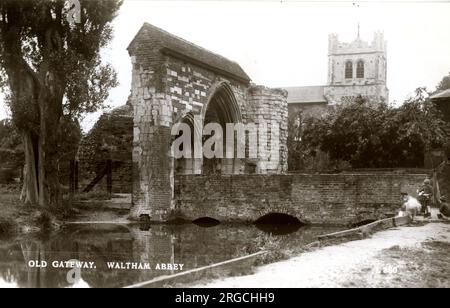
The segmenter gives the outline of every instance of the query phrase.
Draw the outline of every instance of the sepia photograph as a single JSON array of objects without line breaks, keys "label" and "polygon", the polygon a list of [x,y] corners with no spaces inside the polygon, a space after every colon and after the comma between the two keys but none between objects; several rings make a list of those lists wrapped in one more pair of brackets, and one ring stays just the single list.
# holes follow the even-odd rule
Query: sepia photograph
[{"label": "sepia photograph", "polygon": [[450,288],[450,1],[399,1],[207,0],[201,1],[113,0],[0,0],[0,288],[132,288],[165,289],[152,295],[170,304],[195,304],[201,306],[229,303],[281,304],[296,294],[281,289],[314,288]]}]

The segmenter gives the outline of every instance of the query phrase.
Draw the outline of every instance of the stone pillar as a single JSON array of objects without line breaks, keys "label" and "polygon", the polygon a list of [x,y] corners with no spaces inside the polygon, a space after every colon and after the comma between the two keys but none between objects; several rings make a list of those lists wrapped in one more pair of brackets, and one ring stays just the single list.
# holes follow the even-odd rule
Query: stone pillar
[{"label": "stone pillar", "polygon": [[[287,95],[287,91],[280,89],[273,89],[261,86],[254,86],[249,89],[249,103],[253,106],[254,112],[252,116],[253,120],[259,127],[258,138],[259,142],[258,151],[258,157],[256,169],[256,173],[263,174],[272,173],[277,174],[287,172],[288,168],[287,161],[288,114]],[[269,128],[267,134],[261,134],[261,123],[267,124]],[[279,150],[277,153],[273,153],[272,146],[278,146]],[[271,124],[277,126],[274,130],[271,126]]]},{"label": "stone pillar", "polygon": [[132,100],[134,111],[133,170],[133,206],[131,212],[131,219],[147,218],[153,221],[161,222],[166,221],[174,207],[174,163],[171,146],[172,108],[170,98],[154,86],[157,76],[152,70],[143,68],[133,62]]}]

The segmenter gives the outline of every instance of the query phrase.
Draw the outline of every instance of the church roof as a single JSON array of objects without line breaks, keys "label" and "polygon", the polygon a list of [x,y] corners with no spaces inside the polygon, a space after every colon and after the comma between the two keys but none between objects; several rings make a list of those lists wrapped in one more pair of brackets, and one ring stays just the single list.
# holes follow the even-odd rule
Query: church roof
[{"label": "church roof", "polygon": [[224,57],[192,43],[148,23],[144,23],[144,25],[130,44],[127,50],[132,50],[137,41],[141,41],[149,45],[153,48],[157,48],[163,53],[165,53],[175,57],[179,57],[197,64],[205,66],[210,69],[216,70],[226,76],[232,77],[244,83],[249,83],[251,79],[244,71],[239,64]]},{"label": "church roof", "polygon": [[288,104],[301,103],[327,103],[324,93],[325,86],[304,86],[302,87],[288,87],[284,88],[288,93]]},{"label": "church roof", "polygon": [[431,96],[430,98],[433,99],[437,99],[450,98],[450,89],[446,89],[448,90],[445,90]]}]

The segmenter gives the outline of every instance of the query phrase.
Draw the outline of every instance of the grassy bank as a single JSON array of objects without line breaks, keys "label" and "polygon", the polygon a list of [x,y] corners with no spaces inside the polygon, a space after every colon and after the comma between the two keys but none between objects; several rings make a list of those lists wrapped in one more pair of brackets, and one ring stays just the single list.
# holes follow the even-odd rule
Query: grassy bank
[{"label": "grassy bank", "polygon": [[33,206],[23,204],[19,199],[20,193],[20,189],[19,187],[8,185],[10,186],[0,186],[0,237],[3,238],[13,237],[25,233],[35,233],[43,231],[48,231],[58,229],[61,224],[60,221],[64,214],[64,211],[50,211]]},{"label": "grassy bank", "polygon": [[211,288],[247,288],[257,285],[261,288],[308,287],[421,287],[450,287],[449,279],[450,269],[448,265],[450,260],[449,223],[440,222],[414,226],[394,228],[373,234],[370,238],[314,249],[287,260],[259,267],[254,274],[237,277],[222,277],[213,281],[200,281],[192,287]]},{"label": "grassy bank", "polygon": [[[396,246],[383,250],[378,257],[380,260],[384,260],[386,268],[395,270],[395,275],[384,274],[386,280],[380,279],[375,287],[400,287],[406,285],[417,288],[446,288],[450,287],[449,279],[450,275],[450,269],[449,265],[450,257],[450,243],[442,241],[429,241],[422,244],[421,247],[404,247]],[[399,262],[399,260],[404,260],[404,262]]]}]

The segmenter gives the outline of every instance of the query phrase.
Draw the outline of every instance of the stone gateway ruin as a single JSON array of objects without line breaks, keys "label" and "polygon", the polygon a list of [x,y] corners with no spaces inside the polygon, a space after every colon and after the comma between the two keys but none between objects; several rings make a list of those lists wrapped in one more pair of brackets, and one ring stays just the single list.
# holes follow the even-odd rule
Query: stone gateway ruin
[{"label": "stone gateway ruin", "polygon": [[[287,171],[287,92],[280,89],[271,89],[251,84],[250,79],[238,64],[168,33],[149,24],[145,24],[134,39],[128,48],[133,65],[131,100],[134,110],[133,177],[134,175],[132,217],[137,218],[148,215],[152,220],[165,221],[175,209],[174,187],[176,174],[208,174],[225,175],[254,173],[259,174],[279,174]],[[223,126],[227,123],[252,123],[269,122],[273,121],[279,125],[278,133],[269,135],[263,139],[266,144],[259,147],[258,158],[250,160],[230,158],[216,159],[192,158],[175,161],[171,152],[172,128],[175,123],[185,123],[193,127],[195,115],[200,119],[202,127],[211,122],[219,123]],[[276,138],[279,145],[279,153],[273,157],[264,152],[269,152],[273,141],[269,138]]]},{"label": "stone gateway ruin", "polygon": [[[287,173],[288,95],[286,90],[254,85],[250,78],[238,64],[148,24],[144,24],[128,48],[132,63],[132,86],[130,99],[134,118],[132,159],[133,187],[131,218],[136,220],[144,218],[159,222],[167,221],[175,217],[193,220],[204,217],[230,221],[236,220],[253,221],[272,212],[293,216],[303,222],[332,223],[346,223],[381,218],[394,212],[399,205],[401,190],[414,191],[414,186],[423,179],[423,175],[351,175],[347,174],[310,176]],[[173,128],[181,122],[190,128],[192,139],[203,140],[202,129],[210,123],[217,123],[222,127],[224,137],[235,139],[234,132],[225,130],[227,124],[272,124],[266,133],[258,133],[257,156],[210,158],[193,156],[175,159],[172,144],[175,138]],[[245,150],[247,154],[254,149],[245,144]],[[256,132],[246,132],[246,141]]]}]

